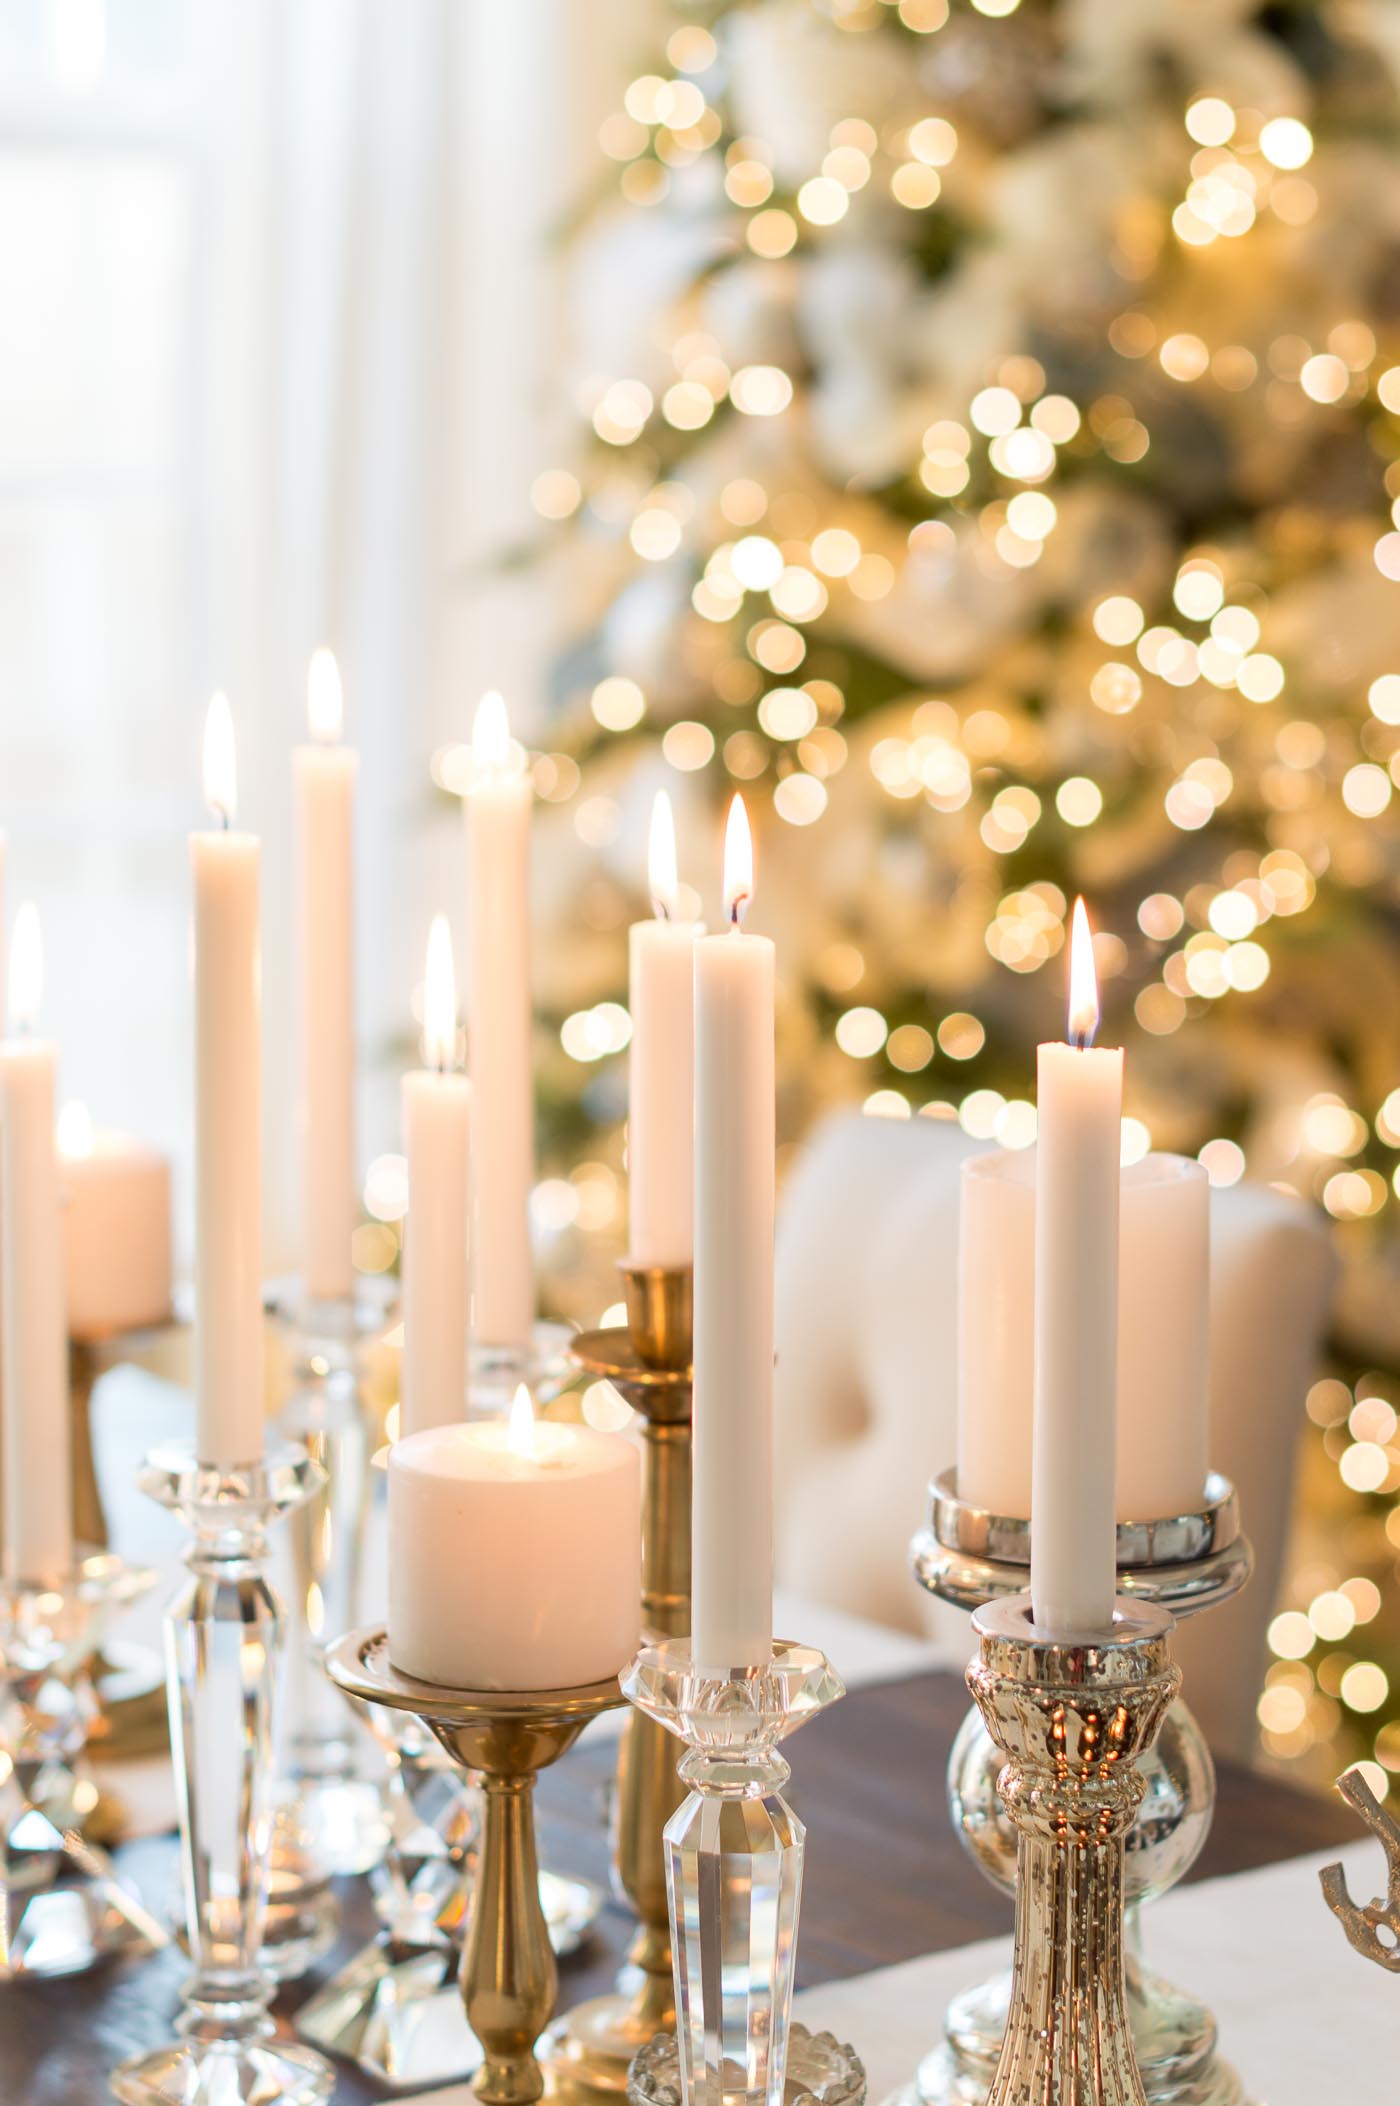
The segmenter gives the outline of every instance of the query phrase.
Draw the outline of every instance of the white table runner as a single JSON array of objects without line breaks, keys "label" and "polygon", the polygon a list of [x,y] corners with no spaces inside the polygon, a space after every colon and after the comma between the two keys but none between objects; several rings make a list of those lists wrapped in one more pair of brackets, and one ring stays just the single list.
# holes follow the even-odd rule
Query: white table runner
[{"label": "white table runner", "polygon": [[[1393,2106],[1400,2094],[1400,1982],[1354,1953],[1320,1897],[1317,1868],[1341,1855],[1356,1899],[1384,1890],[1384,1861],[1375,1843],[1362,1844],[1180,1889],[1154,1905],[1143,1916],[1148,1957],[1155,1969],[1207,1999],[1219,2020],[1223,2051],[1244,2079],[1252,2106]],[[807,1991],[797,1999],[797,2014],[813,2030],[827,2029],[855,2046],[869,2070],[871,2106],[911,2076],[921,2056],[941,2038],[942,2017],[950,1997],[1010,1963],[1008,1937],[940,1953]]]}]

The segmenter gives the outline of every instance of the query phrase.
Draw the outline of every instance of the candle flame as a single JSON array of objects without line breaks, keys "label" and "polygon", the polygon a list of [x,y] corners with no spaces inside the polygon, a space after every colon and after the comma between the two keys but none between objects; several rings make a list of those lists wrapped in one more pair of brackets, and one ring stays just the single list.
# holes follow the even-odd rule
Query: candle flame
[{"label": "candle flame", "polygon": [[472,749],[474,772],[479,775],[499,775],[514,771],[516,763],[516,749],[511,734],[505,701],[499,691],[491,690],[482,695],[473,720]]},{"label": "candle flame", "polygon": [[507,1428],[508,1445],[513,1453],[527,1459],[534,1459],[536,1451],[536,1423],[533,1405],[528,1387],[522,1382],[516,1390],[509,1413]]},{"label": "candle flame", "polygon": [[42,994],[42,950],[38,912],[32,903],[26,902],[18,909],[12,934],[9,974],[9,1000],[11,1028],[23,1032],[33,1031],[37,1023]]},{"label": "candle flame", "polygon": [[450,928],[446,916],[439,914],[433,918],[428,941],[425,976],[423,1018],[423,1047],[426,1064],[442,1073],[453,1065],[456,1050],[457,1024],[455,975]]},{"label": "candle flame", "polygon": [[94,1154],[94,1132],[92,1119],[87,1105],[79,1100],[72,1100],[62,1107],[57,1121],[56,1141],[59,1154],[69,1160],[87,1160]]},{"label": "candle flame", "polygon": [[337,662],[331,649],[320,647],[313,652],[308,668],[307,699],[309,728],[312,739],[319,743],[334,744],[340,740],[343,723],[343,702],[342,685]]},{"label": "candle flame", "polygon": [[648,862],[649,891],[657,919],[668,920],[675,918],[678,902],[678,883],[676,838],[673,811],[668,793],[663,789],[656,794],[651,814]]},{"label": "candle flame", "polygon": [[210,810],[226,828],[232,825],[237,811],[237,783],[236,752],[232,716],[227,696],[220,690],[211,699],[206,718],[203,753],[204,793]]},{"label": "candle flame", "polygon": [[1083,898],[1078,898],[1073,909],[1070,951],[1069,1025],[1069,1042],[1082,1049],[1092,1045],[1100,1020],[1100,1008],[1092,938]]},{"label": "candle flame", "polygon": [[742,795],[736,794],[730,805],[726,825],[724,851],[724,904],[726,918],[735,929],[739,927],[752,899],[754,879],[754,861],[751,831]]}]

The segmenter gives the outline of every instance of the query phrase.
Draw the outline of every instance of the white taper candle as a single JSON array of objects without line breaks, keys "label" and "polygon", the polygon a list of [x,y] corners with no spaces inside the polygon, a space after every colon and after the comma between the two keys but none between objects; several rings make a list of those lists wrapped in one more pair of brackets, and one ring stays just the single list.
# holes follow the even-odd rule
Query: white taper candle
[{"label": "white taper candle", "polygon": [[67,1341],[64,1309],[60,1195],[55,1138],[56,1047],[29,1035],[37,1018],[41,986],[40,936],[36,911],[26,904],[16,918],[11,965],[11,1036],[0,1047],[0,1192],[3,1196],[3,1222],[0,1226],[0,1282],[3,1286],[3,1384],[5,1549],[7,1574],[14,1579],[56,1578],[71,1563],[72,1545]]},{"label": "white taper candle", "polygon": [[632,1028],[629,1062],[628,1174],[630,1224],[629,1251],[633,1264],[684,1268],[692,1263],[694,1230],[694,947],[702,926],[676,920],[678,888],[674,821],[669,796],[662,790],[654,803],[649,848],[649,886],[656,916],[632,925],[629,938],[629,993]]},{"label": "white taper candle", "polygon": [[725,850],[726,932],[695,943],[695,1062],[696,1084],[692,1655],[701,1667],[716,1669],[762,1664],[771,1656],[773,1532],[773,1323],[775,1165],[774,946],[767,938],[742,933],[740,924],[752,892],[752,850],[744,802],[737,796],[730,807]]},{"label": "white taper candle", "polygon": [[451,939],[446,917],[438,915],[430,931],[424,989],[424,1069],[403,1076],[402,1123],[407,1164],[409,1209],[404,1232],[403,1279],[404,1337],[399,1428],[401,1437],[465,1420],[468,1398],[468,1257],[470,1084],[456,1066],[457,1015]]},{"label": "white taper candle", "polygon": [[1035,1369],[1031,1589],[1036,1625],[1065,1638],[1101,1631],[1111,1623],[1116,1587],[1115,1530],[1116,1383],[1120,1141],[1123,1068],[1122,1050],[1092,1048],[1099,1012],[1090,933],[1082,901],[1075,905],[1071,943],[1070,1044],[1042,1044],[1038,1056],[1038,1127],[1036,1177]]},{"label": "white taper candle", "polygon": [[473,1175],[473,1328],[486,1346],[521,1348],[528,1340],[536,1311],[529,1214],[534,1159],[533,1123],[532,1016],[529,980],[529,852],[532,791],[524,756],[512,738],[502,697],[490,692],[480,702],[473,725],[473,772],[465,802],[468,842],[468,1067],[476,1108]]},{"label": "white taper candle", "polygon": [[308,677],[308,715],[311,740],[293,753],[297,848],[301,1015],[301,1095],[303,1283],[312,1299],[348,1299],[353,1289],[352,1239],[358,1216],[355,1157],[355,1039],[353,941],[353,814],[358,755],[342,743],[342,695],[338,669],[331,651],[320,648],[312,657]]},{"label": "white taper candle", "polygon": [[259,888],[260,842],[256,836],[230,831],[236,812],[236,765],[232,723],[226,698],[220,694],[210,702],[204,748],[206,799],[224,830],[193,834],[190,844],[193,877],[196,1058],[196,1444],[200,1462],[225,1468],[261,1457],[264,1444],[264,1344],[261,1265],[261,1105]]}]

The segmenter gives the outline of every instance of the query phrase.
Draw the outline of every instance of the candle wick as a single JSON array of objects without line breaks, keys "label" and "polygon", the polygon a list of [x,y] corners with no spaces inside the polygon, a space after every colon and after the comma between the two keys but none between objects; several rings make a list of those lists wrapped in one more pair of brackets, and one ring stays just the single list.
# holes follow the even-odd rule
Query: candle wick
[{"label": "candle wick", "polygon": [[664,923],[670,921],[671,917],[669,907],[663,899],[654,896],[652,902],[654,915],[656,919]]},{"label": "candle wick", "polygon": [[730,904],[729,915],[731,931],[736,933],[740,931],[744,912],[748,904],[748,895],[745,891],[736,894]]}]

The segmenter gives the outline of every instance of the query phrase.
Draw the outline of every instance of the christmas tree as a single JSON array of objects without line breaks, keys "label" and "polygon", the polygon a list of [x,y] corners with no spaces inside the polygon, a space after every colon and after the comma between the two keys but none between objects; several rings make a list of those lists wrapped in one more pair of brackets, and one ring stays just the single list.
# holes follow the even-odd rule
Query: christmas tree
[{"label": "christmas tree", "polygon": [[1400,1642],[1378,1610],[1400,1537],[1395,1230],[1400,1152],[1400,833],[1400,530],[1400,23],[1387,7],[1134,0],[760,0],[679,10],[670,39],[602,128],[603,189],[571,238],[580,285],[579,455],[537,481],[572,640],[558,674],[559,751],[540,759],[540,788],[558,801],[550,985],[567,990],[546,1081],[555,1148],[588,1160],[561,1194],[559,1219],[607,1227],[621,1143],[625,922],[642,909],[644,811],[661,781],[680,797],[690,877],[709,876],[720,808],[741,785],[759,828],[764,925],[779,936],[786,980],[780,1063],[784,1131],[795,1138],[823,1104],[854,1098],[892,1117],[933,1110],[1010,1147],[1034,1140],[1033,1046],[1059,1027],[1067,914],[1078,891],[1093,904],[1108,1033],[1130,1047],[1129,1154],[1152,1146],[1199,1154],[1217,1184],[1249,1175],[1286,1184],[1330,1214],[1344,1261],[1334,1375],[1311,1393],[1310,1516],[1260,1712],[1268,1752],[1325,1778],[1351,1753],[1400,1771]]}]

